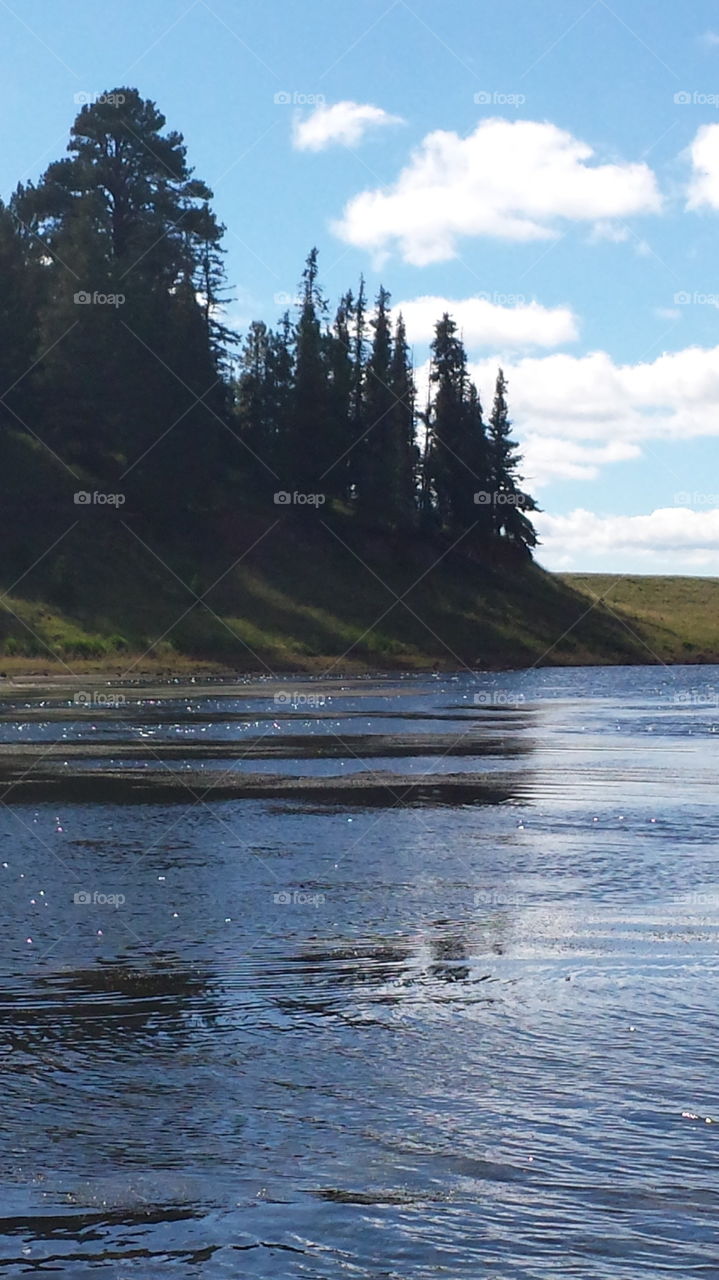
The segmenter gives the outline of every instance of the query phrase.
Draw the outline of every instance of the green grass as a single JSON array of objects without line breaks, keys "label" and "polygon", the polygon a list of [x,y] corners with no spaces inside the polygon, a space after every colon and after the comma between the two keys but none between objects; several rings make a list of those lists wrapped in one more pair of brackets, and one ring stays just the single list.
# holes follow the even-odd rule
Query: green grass
[{"label": "green grass", "polygon": [[716,660],[719,653],[719,580],[548,574],[532,563],[483,563],[462,543],[454,549],[445,541],[362,532],[347,513],[329,509],[304,520],[259,499],[219,518],[190,526],[185,518],[162,536],[128,508],[78,507],[73,504],[74,479],[25,440],[8,436],[3,447],[15,485],[0,513],[0,672],[180,673],[195,670],[347,673],[378,670],[447,669]]},{"label": "green grass", "polygon": [[[79,522],[0,603],[0,653],[5,671],[107,670],[113,673],[217,668],[251,672],[330,671],[335,674],[372,670],[426,669],[436,662],[444,669],[617,662],[634,663],[652,660],[641,640],[601,604],[589,609],[584,585],[547,573],[529,562],[508,566],[483,564],[461,551],[415,538],[360,534],[350,520],[335,519],[334,532],[316,522],[295,522],[285,514],[273,529],[277,512],[246,512],[231,534],[205,539],[204,550],[189,539],[167,545],[143,530],[141,543],[111,512],[81,512]],[[16,578],[20,560],[7,568],[10,582]],[[39,550],[51,540],[45,531],[37,536]]]},{"label": "green grass", "polygon": [[660,660],[666,662],[715,662],[719,660],[719,578],[699,578],[676,576],[581,574],[566,574],[562,577],[568,585],[592,599],[599,598],[638,635],[647,647],[647,661]]}]

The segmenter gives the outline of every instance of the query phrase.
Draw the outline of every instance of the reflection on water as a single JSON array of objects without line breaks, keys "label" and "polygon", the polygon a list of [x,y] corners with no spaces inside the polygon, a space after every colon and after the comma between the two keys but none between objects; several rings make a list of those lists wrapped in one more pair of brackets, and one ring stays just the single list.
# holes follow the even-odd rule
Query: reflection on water
[{"label": "reflection on water", "polygon": [[[341,804],[278,797],[178,804],[27,804],[0,809],[2,1146],[0,1150],[0,1273],[123,1277],[394,1277],[648,1277],[716,1274],[719,1122],[716,1071],[719,898],[714,802],[719,710],[706,699],[719,678],[715,669],[537,672],[482,677],[483,706],[471,679],[420,680],[333,695],[332,718],[260,721],[271,700],[201,698],[187,710],[140,706],[99,725],[96,737],[134,746],[154,726],[163,742],[242,741],[268,722],[276,739],[301,734],[309,747],[284,762],[339,777],[344,755],[306,753],[337,734],[395,735],[403,772],[430,772],[423,803]],[[24,717],[2,723],[3,740],[89,741],[88,720]],[[473,770],[503,779],[482,796],[441,790],[441,776]],[[465,742],[470,755],[446,758],[447,733]],[[375,755],[370,768],[396,770],[398,757]],[[419,734],[437,738],[437,757],[414,743]]]}]

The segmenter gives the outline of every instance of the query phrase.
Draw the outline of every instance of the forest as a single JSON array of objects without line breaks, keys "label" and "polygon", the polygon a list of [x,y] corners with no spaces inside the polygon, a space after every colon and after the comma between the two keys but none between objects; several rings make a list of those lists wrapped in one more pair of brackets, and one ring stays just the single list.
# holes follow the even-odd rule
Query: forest
[{"label": "forest", "polygon": [[427,391],[421,398],[403,320],[383,286],[369,299],[362,279],[331,307],[320,285],[317,249],[307,255],[295,306],[273,327],[256,320],[240,335],[225,320],[231,297],[224,266],[223,227],[212,210],[212,190],[192,173],[182,135],[169,129],[158,107],[131,88],[117,88],[82,106],[72,126],[66,156],[51,163],[37,183],[20,184],[0,210],[0,461],[0,488],[6,520],[28,520],[26,493],[32,488],[36,523],[68,502],[116,504],[161,535],[180,527],[201,537],[209,519],[260,506],[287,507],[295,519],[351,521],[355,529],[431,539],[460,537],[481,556],[502,548],[504,564],[529,557],[537,541],[530,517],[537,504],[522,486],[521,455],[512,431],[504,373],[498,370],[494,400],[486,414],[470,374],[461,332],[449,314],[437,317]]}]

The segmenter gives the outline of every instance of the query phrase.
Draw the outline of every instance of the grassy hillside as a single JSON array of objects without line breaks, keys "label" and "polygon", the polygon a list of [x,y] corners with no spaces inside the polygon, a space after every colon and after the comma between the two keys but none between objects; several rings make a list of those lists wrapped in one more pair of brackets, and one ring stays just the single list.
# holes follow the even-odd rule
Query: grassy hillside
[{"label": "grassy hillside", "polygon": [[647,646],[647,661],[658,659],[667,662],[719,661],[719,578],[697,578],[673,576],[582,574],[564,574],[563,582],[592,600],[600,599],[639,636]]},{"label": "grassy hillside", "polygon": [[528,561],[485,563],[466,544],[363,532],[347,512],[327,509],[302,515],[257,497],[228,516],[152,527],[127,505],[76,504],[74,490],[95,487],[91,477],[75,478],[31,438],[6,433],[0,443],[2,490],[0,516],[0,672],[106,670],[114,674],[212,669],[254,672],[329,672],[441,668],[716,660],[719,656],[719,580],[548,574]]},{"label": "grassy hillside", "polygon": [[647,654],[641,643],[603,605],[588,609],[586,597],[571,584],[526,562],[513,565],[481,564],[460,549],[411,537],[369,536],[338,516],[302,521],[282,510],[245,512],[232,527],[164,542],[118,510],[75,508],[76,526],[68,531],[67,510],[57,545],[47,552],[52,539],[46,527],[18,538],[6,537],[0,620],[0,663],[3,670],[107,669],[113,672],[187,669],[209,665],[237,671],[350,671],[427,668],[437,661],[442,668],[522,666],[549,663],[644,662]]}]

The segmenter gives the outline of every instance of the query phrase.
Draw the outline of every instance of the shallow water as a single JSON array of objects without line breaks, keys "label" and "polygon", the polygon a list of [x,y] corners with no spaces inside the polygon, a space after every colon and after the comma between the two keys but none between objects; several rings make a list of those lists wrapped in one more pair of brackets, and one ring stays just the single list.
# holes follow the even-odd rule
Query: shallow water
[{"label": "shallow water", "polygon": [[13,805],[0,808],[2,1146],[0,1150],[0,1273],[149,1280],[157,1276],[310,1278],[599,1277],[719,1276],[719,1106],[716,1062],[719,911],[715,809],[719,723],[719,668],[556,671],[353,684],[320,706],[279,703],[269,683],[266,697],[209,698],[150,706],[139,692],[116,719],[79,720],[74,710],[5,701],[2,742],[182,742],[189,753],[166,766],[181,771],[197,743],[283,735],[481,735],[488,745],[471,756],[416,756],[206,760],[206,768],[329,776],[364,768],[412,773],[501,771],[509,798],[501,804],[407,804],[400,794],[370,808],[240,800],[180,805]]}]

